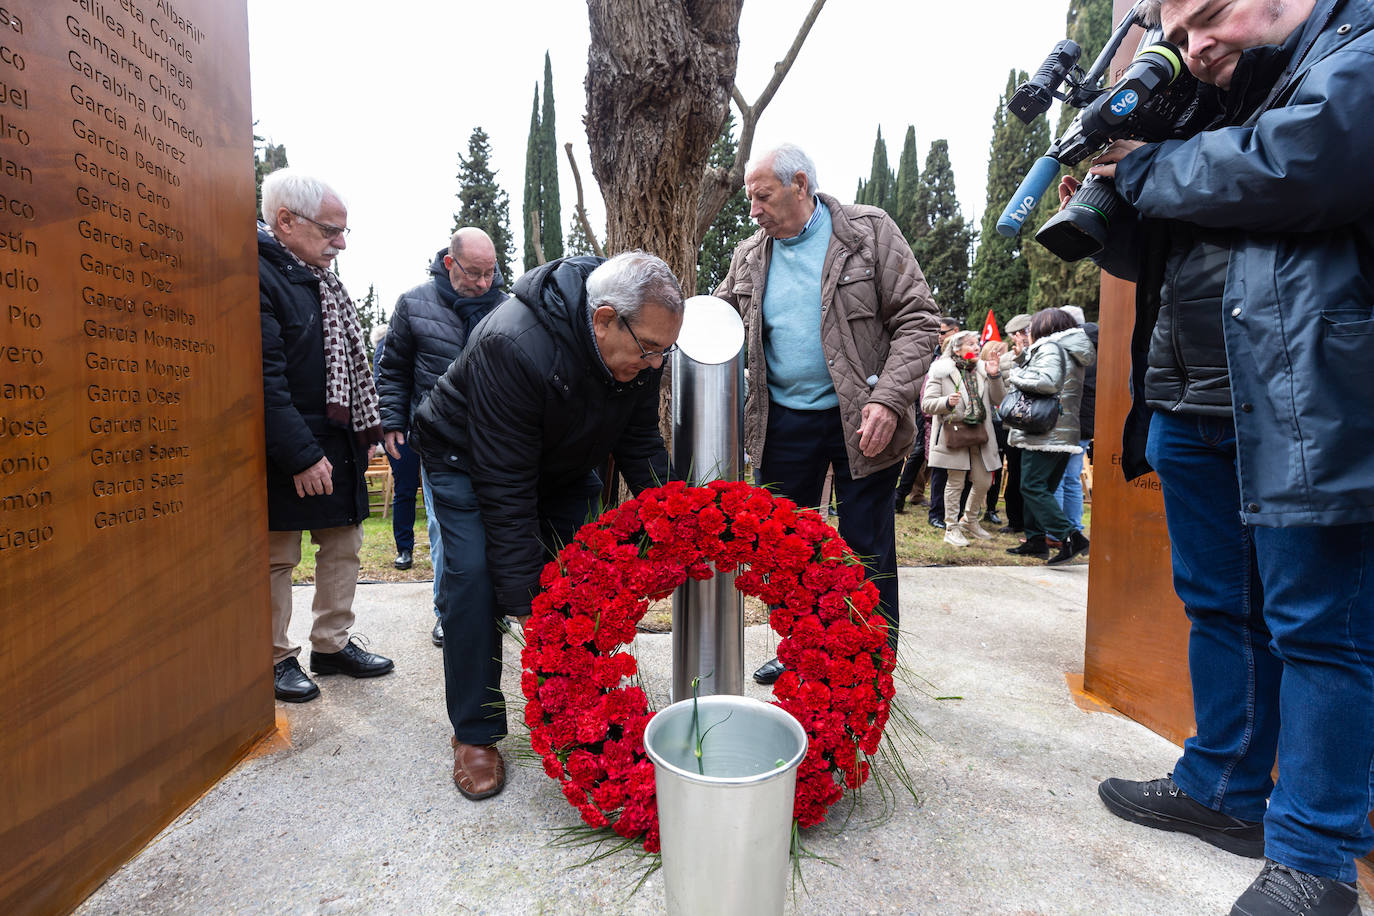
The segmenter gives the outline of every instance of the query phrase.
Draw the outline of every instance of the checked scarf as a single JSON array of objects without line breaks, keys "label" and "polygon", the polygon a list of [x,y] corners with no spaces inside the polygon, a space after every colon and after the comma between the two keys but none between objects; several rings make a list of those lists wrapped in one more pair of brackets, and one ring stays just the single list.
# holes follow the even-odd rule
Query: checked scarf
[{"label": "checked scarf", "polygon": [[307,264],[307,268],[320,280],[320,294],[326,370],[326,417],[337,425],[350,427],[364,445],[380,442],[382,437],[379,403],[372,372],[369,366],[356,308],[339,278],[332,270]]},{"label": "checked scarf", "polygon": [[282,249],[320,280],[319,287],[326,373],[325,386],[327,419],[334,424],[351,429],[363,446],[381,442],[382,436],[378,394],[368,361],[356,308],[341,281],[333,271],[307,264],[282,244]]}]

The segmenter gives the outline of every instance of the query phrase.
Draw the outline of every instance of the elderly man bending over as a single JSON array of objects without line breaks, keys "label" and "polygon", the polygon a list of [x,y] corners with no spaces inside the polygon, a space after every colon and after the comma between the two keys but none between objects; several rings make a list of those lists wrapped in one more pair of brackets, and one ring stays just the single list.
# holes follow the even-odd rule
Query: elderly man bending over
[{"label": "elderly man bending over", "polygon": [[451,365],[414,417],[411,442],[421,455],[443,541],[443,566],[438,603],[445,637],[443,646],[447,707],[453,729],[454,781],[462,795],[474,800],[495,796],[504,787],[506,767],[495,745],[507,732],[501,690],[501,617],[529,615],[548,547],[569,541],[595,507],[602,486],[594,470],[611,454],[635,492],[668,481],[668,458],[658,428],[658,392],[661,375],[682,326],[683,300],[679,282],[661,259],[636,250],[605,261],[592,257],[562,258],[527,273],[513,286],[514,297],[498,306],[473,332],[461,356]]}]

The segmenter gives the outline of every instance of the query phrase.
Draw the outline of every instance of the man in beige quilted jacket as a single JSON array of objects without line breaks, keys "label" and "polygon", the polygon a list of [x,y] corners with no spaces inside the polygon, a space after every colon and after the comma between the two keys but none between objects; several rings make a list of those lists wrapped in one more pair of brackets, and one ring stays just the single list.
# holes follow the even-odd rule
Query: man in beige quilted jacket
[{"label": "man in beige quilted jacket", "polygon": [[[891,624],[890,645],[896,647],[898,614],[893,494],[902,463],[913,443],[920,383],[935,354],[939,314],[921,270],[896,224],[881,208],[845,204],[817,191],[815,165],[802,149],[788,143],[763,153],[748,166],[744,184],[759,231],[736,247],[729,272],[715,293],[740,311],[746,327],[750,388],[745,409],[746,450],[755,460],[756,481],[805,506],[817,506],[827,471],[833,464],[840,534],[864,563],[879,592],[884,614]],[[753,674],[758,683],[772,684],[785,668],[774,658]]]}]

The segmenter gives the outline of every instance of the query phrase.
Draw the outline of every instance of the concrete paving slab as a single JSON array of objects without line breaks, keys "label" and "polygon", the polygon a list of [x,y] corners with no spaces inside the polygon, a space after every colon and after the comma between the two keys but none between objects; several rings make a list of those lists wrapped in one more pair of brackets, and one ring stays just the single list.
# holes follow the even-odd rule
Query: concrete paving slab
[{"label": "concrete paving slab", "polygon": [[[832,863],[806,860],[789,914],[1222,914],[1259,871],[1260,862],[1236,857],[1189,837],[1155,831],[1117,820],[1099,803],[1095,786],[1108,775],[1153,779],[1169,771],[1179,752],[1175,746],[1122,716],[1078,708],[1065,677],[1082,669],[1087,567],[1063,568],[929,568],[901,570],[903,664],[911,674],[898,693],[923,732],[902,756],[920,798],[882,793],[871,783],[860,806],[805,834],[807,849]],[[431,589],[423,583],[359,586],[356,631],[397,662],[394,674],[377,679],[322,678],[320,699],[304,705],[278,704],[290,726],[290,747],[243,763],[106,882],[76,911],[83,916],[170,914],[649,914],[663,912],[662,875],[654,874],[632,895],[643,861],[626,853],[585,866],[587,851],[549,845],[579,818],[535,761],[512,767],[508,788],[496,798],[473,804],[453,787],[440,653],[429,643]],[[636,642],[647,689],[663,706],[669,685],[669,635],[643,634]],[[746,671],[769,657],[776,637],[764,626],[746,632]],[[307,638],[311,588],[297,588],[292,637]],[[518,647],[507,640],[508,692],[518,684]],[[528,744],[514,736],[502,744],[510,762]],[[768,692],[748,681],[747,692],[766,700]]]}]

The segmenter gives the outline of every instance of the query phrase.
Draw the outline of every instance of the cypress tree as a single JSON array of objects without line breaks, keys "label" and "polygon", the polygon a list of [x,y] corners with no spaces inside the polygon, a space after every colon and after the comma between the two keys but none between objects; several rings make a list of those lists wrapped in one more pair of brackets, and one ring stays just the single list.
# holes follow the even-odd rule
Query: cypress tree
[{"label": "cypress tree", "polygon": [[[722,208],[707,231],[698,254],[696,294],[709,295],[713,292],[728,272],[734,250],[740,242],[749,236],[755,228],[749,217],[750,204],[742,188],[738,189]],[[722,127],[721,133],[714,145],[708,163],[709,167],[730,168],[736,157],[737,141],[734,135],[734,116],[730,110]]]},{"label": "cypress tree", "polygon": [[921,206],[920,176],[914,126],[908,125],[897,171],[895,201],[892,216],[910,245],[914,246],[926,228]]},{"label": "cypress tree", "polygon": [[895,183],[888,162],[886,145],[879,124],[875,141],[871,172],[865,191],[865,199],[859,202],[890,210],[891,183]]},{"label": "cypress tree", "polygon": [[523,269],[528,270],[538,266],[540,252],[536,250],[531,224],[538,225],[540,218],[541,159],[539,86],[536,82],[528,138],[522,216],[522,235],[524,239]]},{"label": "cypress tree", "polygon": [[460,168],[458,175],[459,189],[457,196],[461,203],[460,211],[455,216],[452,232],[463,226],[475,226],[485,231],[491,238],[495,249],[497,264],[507,284],[512,281],[511,266],[513,240],[509,224],[509,195],[497,182],[495,173],[490,166],[491,152],[487,133],[479,126],[474,128],[469,140],[467,157],[459,156]]},{"label": "cypress tree", "polygon": [[1022,247],[1027,241],[1025,231],[1009,239],[996,232],[996,221],[1035,160],[1043,154],[1049,143],[1049,132],[1044,119],[1038,119],[1030,126],[1005,110],[1005,104],[1019,83],[1028,78],[1025,72],[1011,70],[1005,92],[999,99],[994,116],[987,180],[987,196],[972,274],[966,298],[970,313],[981,317],[991,307],[1001,326],[1013,315],[1028,310],[1030,277]]},{"label": "cypress tree", "polygon": [[947,139],[937,139],[931,144],[919,182],[923,228],[913,247],[936,301],[944,313],[965,320],[967,316],[965,299],[969,281],[969,254],[972,243],[972,230],[963,218],[956,194],[954,175],[949,157]]},{"label": "cypress tree", "polygon": [[562,257],[564,250],[561,222],[561,201],[559,189],[559,160],[555,124],[555,109],[550,56],[546,50],[544,76],[544,92],[542,114],[539,126],[540,134],[540,222],[544,256],[546,262]]},{"label": "cypress tree", "polygon": [[[1031,279],[1030,302],[1032,310],[1069,304],[1080,305],[1089,321],[1098,318],[1100,288],[1100,270],[1089,258],[1071,263],[1061,260],[1039,244],[1027,243],[1025,251]],[[1067,36],[1080,44],[1085,70],[1102,50],[1112,31],[1112,0],[1071,0],[1067,15]],[[1033,233],[1059,209],[1057,189],[1051,188],[1028,221],[1022,233]],[[1061,135],[1079,111],[1061,104],[1056,135]],[[1084,179],[1090,163],[1088,158],[1069,171],[1080,180]]]}]

